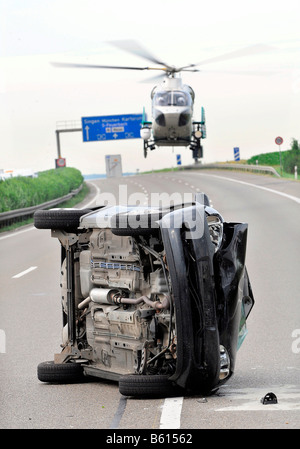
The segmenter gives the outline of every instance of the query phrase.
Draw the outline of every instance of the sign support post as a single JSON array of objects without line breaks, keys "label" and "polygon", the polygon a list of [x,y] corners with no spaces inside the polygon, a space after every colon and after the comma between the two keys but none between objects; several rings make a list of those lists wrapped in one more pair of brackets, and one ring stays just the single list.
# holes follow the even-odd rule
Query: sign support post
[{"label": "sign support post", "polygon": [[282,137],[278,136],[277,138],[276,136],[275,142],[279,147],[280,163],[280,173],[282,177],[282,168],[281,151],[281,145],[283,142],[283,141]]}]

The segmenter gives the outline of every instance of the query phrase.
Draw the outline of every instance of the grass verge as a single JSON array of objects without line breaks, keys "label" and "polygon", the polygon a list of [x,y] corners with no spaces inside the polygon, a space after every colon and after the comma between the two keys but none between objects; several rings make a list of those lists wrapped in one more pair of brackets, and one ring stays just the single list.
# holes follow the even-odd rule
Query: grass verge
[{"label": "grass verge", "polygon": [[[84,181],[81,191],[75,196],[71,199],[57,206],[59,208],[70,208],[74,207],[78,204],[83,201],[88,194],[90,190],[87,184]],[[33,223],[33,217],[31,217],[14,223],[8,226],[3,227],[0,229],[0,233],[5,232],[11,231],[23,226]]]}]

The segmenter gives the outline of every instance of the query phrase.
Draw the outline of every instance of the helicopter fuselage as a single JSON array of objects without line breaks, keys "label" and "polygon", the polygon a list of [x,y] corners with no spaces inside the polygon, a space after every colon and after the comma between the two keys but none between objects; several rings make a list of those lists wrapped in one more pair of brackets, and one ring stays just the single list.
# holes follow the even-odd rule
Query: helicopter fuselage
[{"label": "helicopter fuselage", "polygon": [[189,146],[192,132],[192,120],[193,114],[194,92],[190,86],[182,84],[181,78],[167,77],[162,85],[157,86],[153,89],[151,94],[152,102],[152,132],[154,141],[156,146]]}]

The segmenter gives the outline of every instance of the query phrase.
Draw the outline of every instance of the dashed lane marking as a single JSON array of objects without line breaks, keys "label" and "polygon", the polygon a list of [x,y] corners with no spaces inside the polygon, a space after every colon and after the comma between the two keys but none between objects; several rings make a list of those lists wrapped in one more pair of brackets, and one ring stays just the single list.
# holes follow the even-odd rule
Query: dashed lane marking
[{"label": "dashed lane marking", "polygon": [[33,266],[29,268],[11,277],[14,279],[19,278],[23,276],[36,269],[37,269],[37,266]]},{"label": "dashed lane marking", "polygon": [[163,405],[162,410],[160,421],[160,429],[180,429],[180,423],[181,413],[183,402],[184,397],[175,397],[173,398],[166,398]]}]

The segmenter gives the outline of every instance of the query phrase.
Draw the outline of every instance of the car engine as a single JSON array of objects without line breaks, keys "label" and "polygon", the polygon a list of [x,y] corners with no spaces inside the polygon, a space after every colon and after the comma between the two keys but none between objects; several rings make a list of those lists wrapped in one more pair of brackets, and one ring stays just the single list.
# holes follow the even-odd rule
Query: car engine
[{"label": "car engine", "polygon": [[[106,371],[108,378],[114,378],[114,373],[123,374],[132,373],[132,366],[136,373],[157,373],[170,374],[175,370],[176,354],[176,344],[175,325],[170,296],[167,273],[164,258],[164,248],[158,236],[146,235],[139,237],[115,235],[110,227],[86,229],[88,236],[78,248],[78,261],[74,263],[76,286],[75,290],[77,310],[77,333],[80,337],[78,347],[93,363],[91,370]],[[67,304],[66,261],[62,266],[62,299],[64,309],[67,313]],[[66,323],[63,334],[63,344],[68,345],[68,325]]]}]

